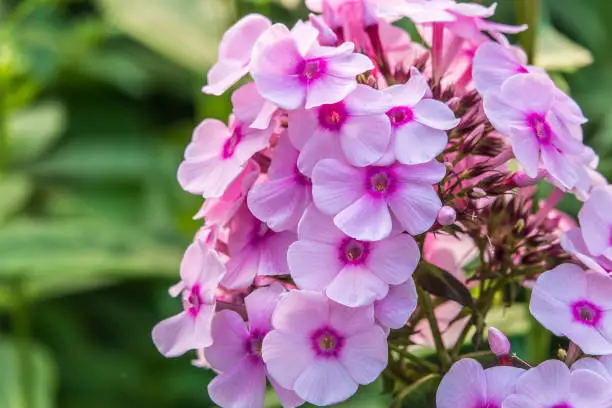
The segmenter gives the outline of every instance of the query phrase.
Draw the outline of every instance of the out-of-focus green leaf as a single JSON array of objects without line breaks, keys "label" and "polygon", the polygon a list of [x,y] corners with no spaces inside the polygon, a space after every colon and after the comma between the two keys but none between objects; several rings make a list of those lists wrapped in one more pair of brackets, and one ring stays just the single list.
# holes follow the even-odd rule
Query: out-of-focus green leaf
[{"label": "out-of-focus green leaf", "polygon": [[0,177],[0,223],[4,223],[9,217],[21,209],[25,205],[31,194],[34,187],[30,179],[22,175],[5,175]]},{"label": "out-of-focus green leaf", "polygon": [[15,111],[8,119],[8,129],[11,157],[14,162],[22,163],[35,159],[43,153],[56,141],[66,128],[66,112],[64,106],[60,103],[56,101],[46,101],[30,107]]},{"label": "out-of-focus green leaf", "polygon": [[509,307],[496,306],[492,308],[487,315],[486,320],[487,326],[492,326],[497,328],[503,332],[508,336],[513,336],[526,334],[531,328],[527,304],[523,303],[516,303]]},{"label": "out-of-focus green leaf", "polygon": [[214,61],[220,36],[232,17],[232,2],[225,0],[158,0],[154,1],[146,0],[97,0],[108,20],[136,39],[179,64],[196,72],[201,72]]},{"label": "out-of-focus green leaf", "polygon": [[474,307],[473,299],[469,291],[466,286],[451,274],[433,265],[423,263],[421,267],[415,272],[415,280],[423,289],[429,293],[447,300],[453,300],[465,306]]},{"label": "out-of-focus green leaf", "polygon": [[[54,279],[61,276],[69,282],[72,278],[97,277],[128,277],[175,276],[181,257],[181,249],[174,245],[159,243],[132,225],[73,219],[59,219],[52,221],[41,221],[30,219],[19,219],[6,224],[0,231],[0,275],[5,276],[22,276],[28,279],[44,279],[50,276]],[[26,290],[30,289],[26,280]]]},{"label": "out-of-focus green leaf", "polygon": [[573,72],[593,62],[593,57],[589,51],[571,40],[551,26],[546,25],[542,26],[537,39],[535,58],[534,64],[549,71]]},{"label": "out-of-focus green leaf", "polygon": [[[32,404],[29,408],[54,408],[56,385],[56,378],[55,363],[47,350],[31,342],[28,346],[29,367],[27,367],[32,387],[30,398]],[[0,408],[21,408],[25,407],[20,379],[21,377],[17,346],[14,341],[2,340],[0,344]]]},{"label": "out-of-focus green leaf", "polygon": [[431,374],[422,378],[413,384],[410,385],[401,391],[390,406],[394,408],[399,408],[404,407],[409,408],[413,407],[426,408],[435,408],[435,397],[438,386],[441,380],[441,376],[437,374]]}]

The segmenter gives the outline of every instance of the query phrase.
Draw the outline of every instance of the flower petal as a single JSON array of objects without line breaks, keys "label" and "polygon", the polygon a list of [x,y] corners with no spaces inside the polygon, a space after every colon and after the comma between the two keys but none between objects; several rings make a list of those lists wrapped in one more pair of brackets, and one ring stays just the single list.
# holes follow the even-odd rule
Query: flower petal
[{"label": "flower petal", "polygon": [[225,407],[258,408],[263,406],[266,388],[266,377],[264,364],[261,360],[246,356],[237,364],[220,374],[211,381],[208,386],[208,392],[211,399],[220,406]]},{"label": "flower petal", "polygon": [[248,338],[248,333],[245,322],[239,314],[230,310],[222,310],[215,315],[212,322],[212,338],[213,342],[211,346],[205,349],[205,355],[206,359],[215,370],[222,371],[228,370],[238,364],[242,358],[247,354],[244,345]]},{"label": "flower petal", "polygon": [[369,269],[357,266],[346,265],[327,287],[326,294],[331,300],[349,307],[357,307],[372,304],[375,300],[384,298],[388,291],[388,285],[378,277]]},{"label": "flower petal", "polygon": [[299,396],[310,403],[321,406],[336,404],[347,399],[357,391],[358,385],[351,377],[339,361],[335,359],[319,358],[313,361],[310,365],[299,377],[295,382],[294,389]]},{"label": "flower petal", "polygon": [[370,252],[366,261],[369,268],[381,279],[388,284],[397,285],[405,282],[410,278],[416,267],[420,259],[420,252],[415,240],[412,237],[405,234],[398,235],[389,237],[380,241],[373,242],[370,247]]},{"label": "flower petal", "polygon": [[384,239],[391,233],[392,227],[392,222],[389,210],[385,199],[380,197],[376,197],[366,194],[337,214],[334,218],[334,222],[337,227],[346,234],[359,240],[370,241],[374,241]]}]

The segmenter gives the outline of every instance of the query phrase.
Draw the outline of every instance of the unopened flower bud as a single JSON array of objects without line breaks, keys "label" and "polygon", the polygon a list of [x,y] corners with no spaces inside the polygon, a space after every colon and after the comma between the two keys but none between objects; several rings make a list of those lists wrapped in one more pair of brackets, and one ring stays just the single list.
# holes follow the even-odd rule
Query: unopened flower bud
[{"label": "unopened flower bud", "polygon": [[477,187],[475,187],[468,193],[470,197],[476,199],[483,198],[487,196],[487,194],[484,189]]},{"label": "unopened flower bud", "polygon": [[440,225],[445,226],[451,225],[455,223],[457,215],[455,210],[452,208],[448,206],[443,206],[439,211],[437,215],[437,221]]},{"label": "unopened flower bud", "polygon": [[501,331],[494,327],[489,327],[488,332],[488,341],[491,351],[499,358],[500,365],[511,366],[512,362],[510,355],[511,349],[511,345],[509,339]]}]

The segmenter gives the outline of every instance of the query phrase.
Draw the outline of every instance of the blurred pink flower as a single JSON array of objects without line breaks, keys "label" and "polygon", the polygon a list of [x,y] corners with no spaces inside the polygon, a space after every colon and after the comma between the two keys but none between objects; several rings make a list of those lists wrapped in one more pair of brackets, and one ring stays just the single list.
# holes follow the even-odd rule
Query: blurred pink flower
[{"label": "blurred pink flower", "polygon": [[445,166],[436,161],[410,166],[397,163],[390,166],[372,166],[361,168],[356,168],[333,159],[324,159],[318,163],[313,172],[313,196],[316,206],[324,213],[334,216],[334,224],[347,235],[360,240],[373,241],[382,239],[390,235],[392,228],[392,214],[406,231],[412,235],[418,235],[428,230],[434,223],[438,212],[442,205],[433,185],[441,180],[446,172]]},{"label": "blurred pink flower", "polygon": [[323,291],[331,300],[350,307],[355,307],[368,305],[387,296],[389,285],[401,285],[410,279],[420,258],[418,246],[413,238],[398,231],[381,241],[369,242],[361,241],[351,238],[340,231],[334,224],[332,218],[321,213],[312,205],[306,212],[300,223],[297,241],[292,244],[288,252],[288,261],[292,276],[300,289]]},{"label": "blurred pink flower", "polygon": [[347,399],[356,392],[359,384],[369,384],[378,377],[387,364],[388,353],[385,333],[374,321],[373,307],[349,308],[333,302],[320,293],[304,291],[291,291],[280,300],[272,320],[274,329],[263,339],[263,358],[270,374],[282,387],[294,390],[299,397],[315,405],[331,405]]}]

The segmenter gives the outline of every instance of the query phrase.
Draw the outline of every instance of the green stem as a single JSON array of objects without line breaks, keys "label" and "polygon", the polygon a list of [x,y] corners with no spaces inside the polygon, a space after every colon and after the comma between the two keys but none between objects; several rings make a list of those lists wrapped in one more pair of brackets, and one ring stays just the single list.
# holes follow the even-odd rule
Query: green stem
[{"label": "green stem", "polygon": [[400,347],[390,344],[390,348],[395,352],[397,352],[400,356],[405,358],[411,362],[425,369],[430,373],[434,373],[439,371],[439,367],[436,365],[405,350]]},{"label": "green stem", "polygon": [[436,349],[441,366],[444,371],[448,370],[452,364],[452,360],[444,345],[433,307],[430,297],[424,290],[418,287],[418,293],[420,304],[424,311],[430,326]]},{"label": "green stem", "polygon": [[23,408],[29,408],[33,407],[32,401],[33,391],[32,365],[29,346],[30,338],[30,322],[27,298],[24,289],[24,281],[20,278],[16,278],[12,284],[13,299],[12,318],[13,331],[16,341],[19,371],[18,372],[22,398]]},{"label": "green stem", "polygon": [[0,174],[4,174],[9,164],[10,153],[9,148],[9,142],[7,120],[7,111],[6,102],[5,98],[1,96],[5,94],[6,87],[0,85]]},{"label": "green stem", "polygon": [[518,24],[528,24],[528,29],[519,34],[519,40],[528,57],[529,62],[533,64],[536,50],[536,41],[538,30],[538,24],[540,19],[541,7],[541,0],[515,0]]}]

